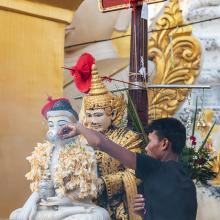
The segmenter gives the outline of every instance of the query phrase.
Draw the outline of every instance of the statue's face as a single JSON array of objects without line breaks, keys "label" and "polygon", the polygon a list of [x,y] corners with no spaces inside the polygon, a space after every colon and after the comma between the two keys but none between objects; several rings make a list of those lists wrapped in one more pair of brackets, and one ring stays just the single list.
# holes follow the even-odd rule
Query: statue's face
[{"label": "statue's face", "polygon": [[110,126],[111,126],[112,120],[112,114],[107,114],[105,110],[103,109],[95,109],[91,110],[86,110],[86,123],[88,127],[99,132],[103,132],[107,131]]},{"label": "statue's face", "polygon": [[72,118],[64,115],[59,115],[61,116],[55,115],[57,116],[49,116],[47,122],[48,120],[48,128],[47,137],[50,142],[55,143],[58,139],[58,137],[57,133],[58,131],[62,126],[67,124],[70,123],[76,122],[76,121],[73,116]]}]

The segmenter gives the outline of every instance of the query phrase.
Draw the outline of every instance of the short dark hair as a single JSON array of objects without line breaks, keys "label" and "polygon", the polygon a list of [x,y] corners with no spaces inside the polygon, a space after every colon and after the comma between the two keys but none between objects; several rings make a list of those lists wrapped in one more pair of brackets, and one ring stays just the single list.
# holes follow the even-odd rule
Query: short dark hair
[{"label": "short dark hair", "polygon": [[185,146],[186,144],[186,129],[185,127],[178,119],[174,118],[164,118],[160,119],[157,119],[152,121],[150,125],[148,126],[147,131],[148,134],[153,132],[154,131],[155,131],[157,136],[158,136],[159,140],[163,140],[161,139],[166,138],[171,142],[172,151],[175,153],[180,154]]}]

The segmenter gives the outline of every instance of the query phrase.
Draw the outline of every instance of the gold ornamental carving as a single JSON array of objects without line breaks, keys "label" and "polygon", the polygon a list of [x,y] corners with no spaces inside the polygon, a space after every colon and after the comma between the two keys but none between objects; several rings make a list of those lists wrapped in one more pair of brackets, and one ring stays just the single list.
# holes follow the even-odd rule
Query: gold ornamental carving
[{"label": "gold ornamental carving", "polygon": [[[156,72],[155,76],[152,80],[151,84],[184,84],[188,85],[193,84],[199,73],[200,62],[201,58],[201,48],[200,44],[196,38],[192,36],[192,26],[184,26],[184,22],[178,0],[170,0],[170,3],[166,6],[163,14],[156,23],[155,28],[156,32],[153,32],[150,38],[148,47],[149,59],[153,61],[156,65]],[[149,120],[156,119],[154,118],[168,117],[173,115],[181,103],[186,97],[188,93],[188,89],[152,89],[148,91],[149,101]]]}]

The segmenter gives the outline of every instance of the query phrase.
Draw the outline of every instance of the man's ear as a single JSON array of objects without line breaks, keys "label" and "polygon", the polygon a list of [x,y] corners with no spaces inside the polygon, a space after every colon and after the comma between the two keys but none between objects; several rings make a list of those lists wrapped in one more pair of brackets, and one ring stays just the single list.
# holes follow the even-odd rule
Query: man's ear
[{"label": "man's ear", "polygon": [[169,140],[166,138],[165,137],[162,141],[162,150],[167,150],[170,144]]},{"label": "man's ear", "polygon": [[113,109],[111,115],[112,121],[115,120],[117,113],[117,109]]}]

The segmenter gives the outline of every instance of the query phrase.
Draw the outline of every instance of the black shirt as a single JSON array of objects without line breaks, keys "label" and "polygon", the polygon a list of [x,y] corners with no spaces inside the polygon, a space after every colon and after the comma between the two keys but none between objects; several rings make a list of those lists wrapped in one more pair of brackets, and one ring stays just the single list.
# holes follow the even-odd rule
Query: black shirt
[{"label": "black shirt", "polygon": [[144,195],[146,206],[146,211],[145,220],[195,220],[196,218],[197,205],[196,192],[195,186],[192,180],[188,177],[186,175],[180,163],[175,161],[160,161],[148,156],[144,154],[137,154],[136,171],[136,176],[143,180]]}]

